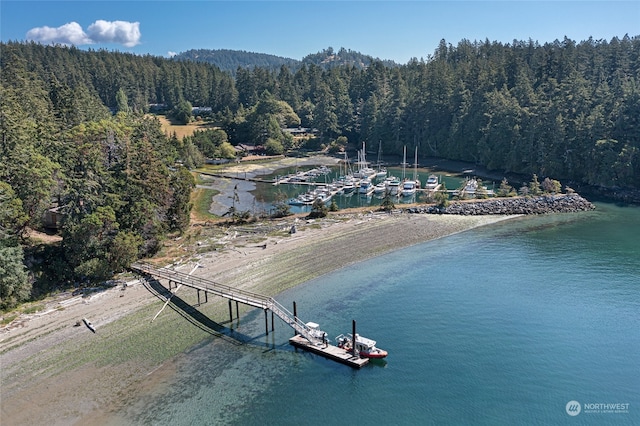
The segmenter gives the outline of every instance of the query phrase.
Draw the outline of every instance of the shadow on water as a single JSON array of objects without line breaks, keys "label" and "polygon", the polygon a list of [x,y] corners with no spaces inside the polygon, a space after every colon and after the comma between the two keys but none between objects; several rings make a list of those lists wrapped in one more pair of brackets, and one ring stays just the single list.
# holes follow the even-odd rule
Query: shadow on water
[{"label": "shadow on water", "polygon": [[369,362],[366,367],[371,368],[378,367],[382,367],[382,368],[386,367],[387,363],[387,360],[383,359],[379,359],[373,358],[369,360]]},{"label": "shadow on water", "polygon": [[[224,339],[230,343],[237,345],[245,345],[250,344],[264,346],[269,346],[268,344],[256,341],[265,335],[252,337],[239,332],[214,321],[199,311],[193,306],[174,294],[153,277],[147,276],[140,280],[148,290],[165,303],[167,298],[171,297],[168,307],[198,328],[211,335]],[[234,321],[228,321],[225,323],[231,323]]]}]

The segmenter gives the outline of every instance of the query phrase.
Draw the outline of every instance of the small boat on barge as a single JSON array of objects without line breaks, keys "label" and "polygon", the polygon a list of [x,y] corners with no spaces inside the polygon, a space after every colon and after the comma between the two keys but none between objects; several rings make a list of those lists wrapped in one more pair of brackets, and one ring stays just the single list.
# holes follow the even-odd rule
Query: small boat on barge
[{"label": "small boat on barge", "polygon": [[[376,347],[376,341],[363,337],[356,333],[355,346],[356,353],[362,358],[379,359],[385,358],[388,354],[388,352]],[[353,335],[349,333],[350,334],[342,334],[336,337],[337,346],[348,351],[353,350],[353,341],[354,343]]]}]

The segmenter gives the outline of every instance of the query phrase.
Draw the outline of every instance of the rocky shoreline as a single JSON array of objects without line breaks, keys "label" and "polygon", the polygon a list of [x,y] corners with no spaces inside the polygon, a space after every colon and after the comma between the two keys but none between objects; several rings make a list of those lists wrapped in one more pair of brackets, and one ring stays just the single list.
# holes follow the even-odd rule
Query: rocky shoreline
[{"label": "rocky shoreline", "polygon": [[593,210],[595,206],[580,195],[573,194],[546,195],[535,197],[521,197],[452,202],[448,207],[431,206],[419,207],[412,207],[405,210],[409,213],[464,215],[524,215],[558,213],[568,213]]}]

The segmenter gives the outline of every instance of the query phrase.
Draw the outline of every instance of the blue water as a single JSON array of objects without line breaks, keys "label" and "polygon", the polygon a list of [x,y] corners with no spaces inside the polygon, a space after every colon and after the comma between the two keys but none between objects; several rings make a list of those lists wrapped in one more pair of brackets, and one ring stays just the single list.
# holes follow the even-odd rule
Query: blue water
[{"label": "blue water", "polygon": [[[275,333],[264,336],[264,315],[258,310],[242,316],[236,330],[254,338],[249,344],[239,344],[230,339],[211,338],[177,360],[177,373],[170,383],[124,407],[117,422],[133,424],[237,424],[242,425],[341,424],[565,424],[640,424],[640,208],[600,203],[594,212],[522,218],[410,247],[336,271],[279,295],[277,299],[287,307],[297,300],[299,318],[317,322],[332,336],[351,331],[351,319],[357,320],[358,333],[371,338],[390,353],[386,360],[355,370],[288,346],[291,330],[277,320]],[[608,403],[628,404],[623,412],[595,412],[586,407]],[[581,414],[569,417],[564,406],[573,399],[583,406]]]}]

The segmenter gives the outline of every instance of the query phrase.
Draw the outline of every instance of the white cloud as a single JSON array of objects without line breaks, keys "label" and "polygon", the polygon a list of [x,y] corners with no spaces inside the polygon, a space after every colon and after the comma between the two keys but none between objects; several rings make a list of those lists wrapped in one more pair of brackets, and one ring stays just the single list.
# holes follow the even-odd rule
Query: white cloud
[{"label": "white cloud", "polygon": [[48,44],[49,43],[71,44],[75,45],[90,44],[93,42],[91,40],[86,34],[78,23],[74,22],[71,22],[56,28],[52,28],[47,26],[35,28],[28,31],[26,35],[26,39]]},{"label": "white cloud", "polygon": [[126,47],[133,47],[139,44],[141,35],[139,28],[139,22],[115,21],[110,21],[98,20],[90,25],[87,31],[89,36],[94,42],[101,43],[116,43],[124,45]]},{"label": "white cloud", "polygon": [[169,51],[168,50],[167,55],[170,58],[172,58],[177,55],[177,52]]},{"label": "white cloud", "polygon": [[99,43],[113,43],[120,44],[126,47],[132,47],[140,44],[141,33],[139,27],[139,22],[113,21],[97,20],[89,26],[86,33],[77,22],[71,22],[56,28],[52,28],[47,26],[34,28],[28,31],[25,39],[39,42],[45,44],[52,44],[79,45]]}]

